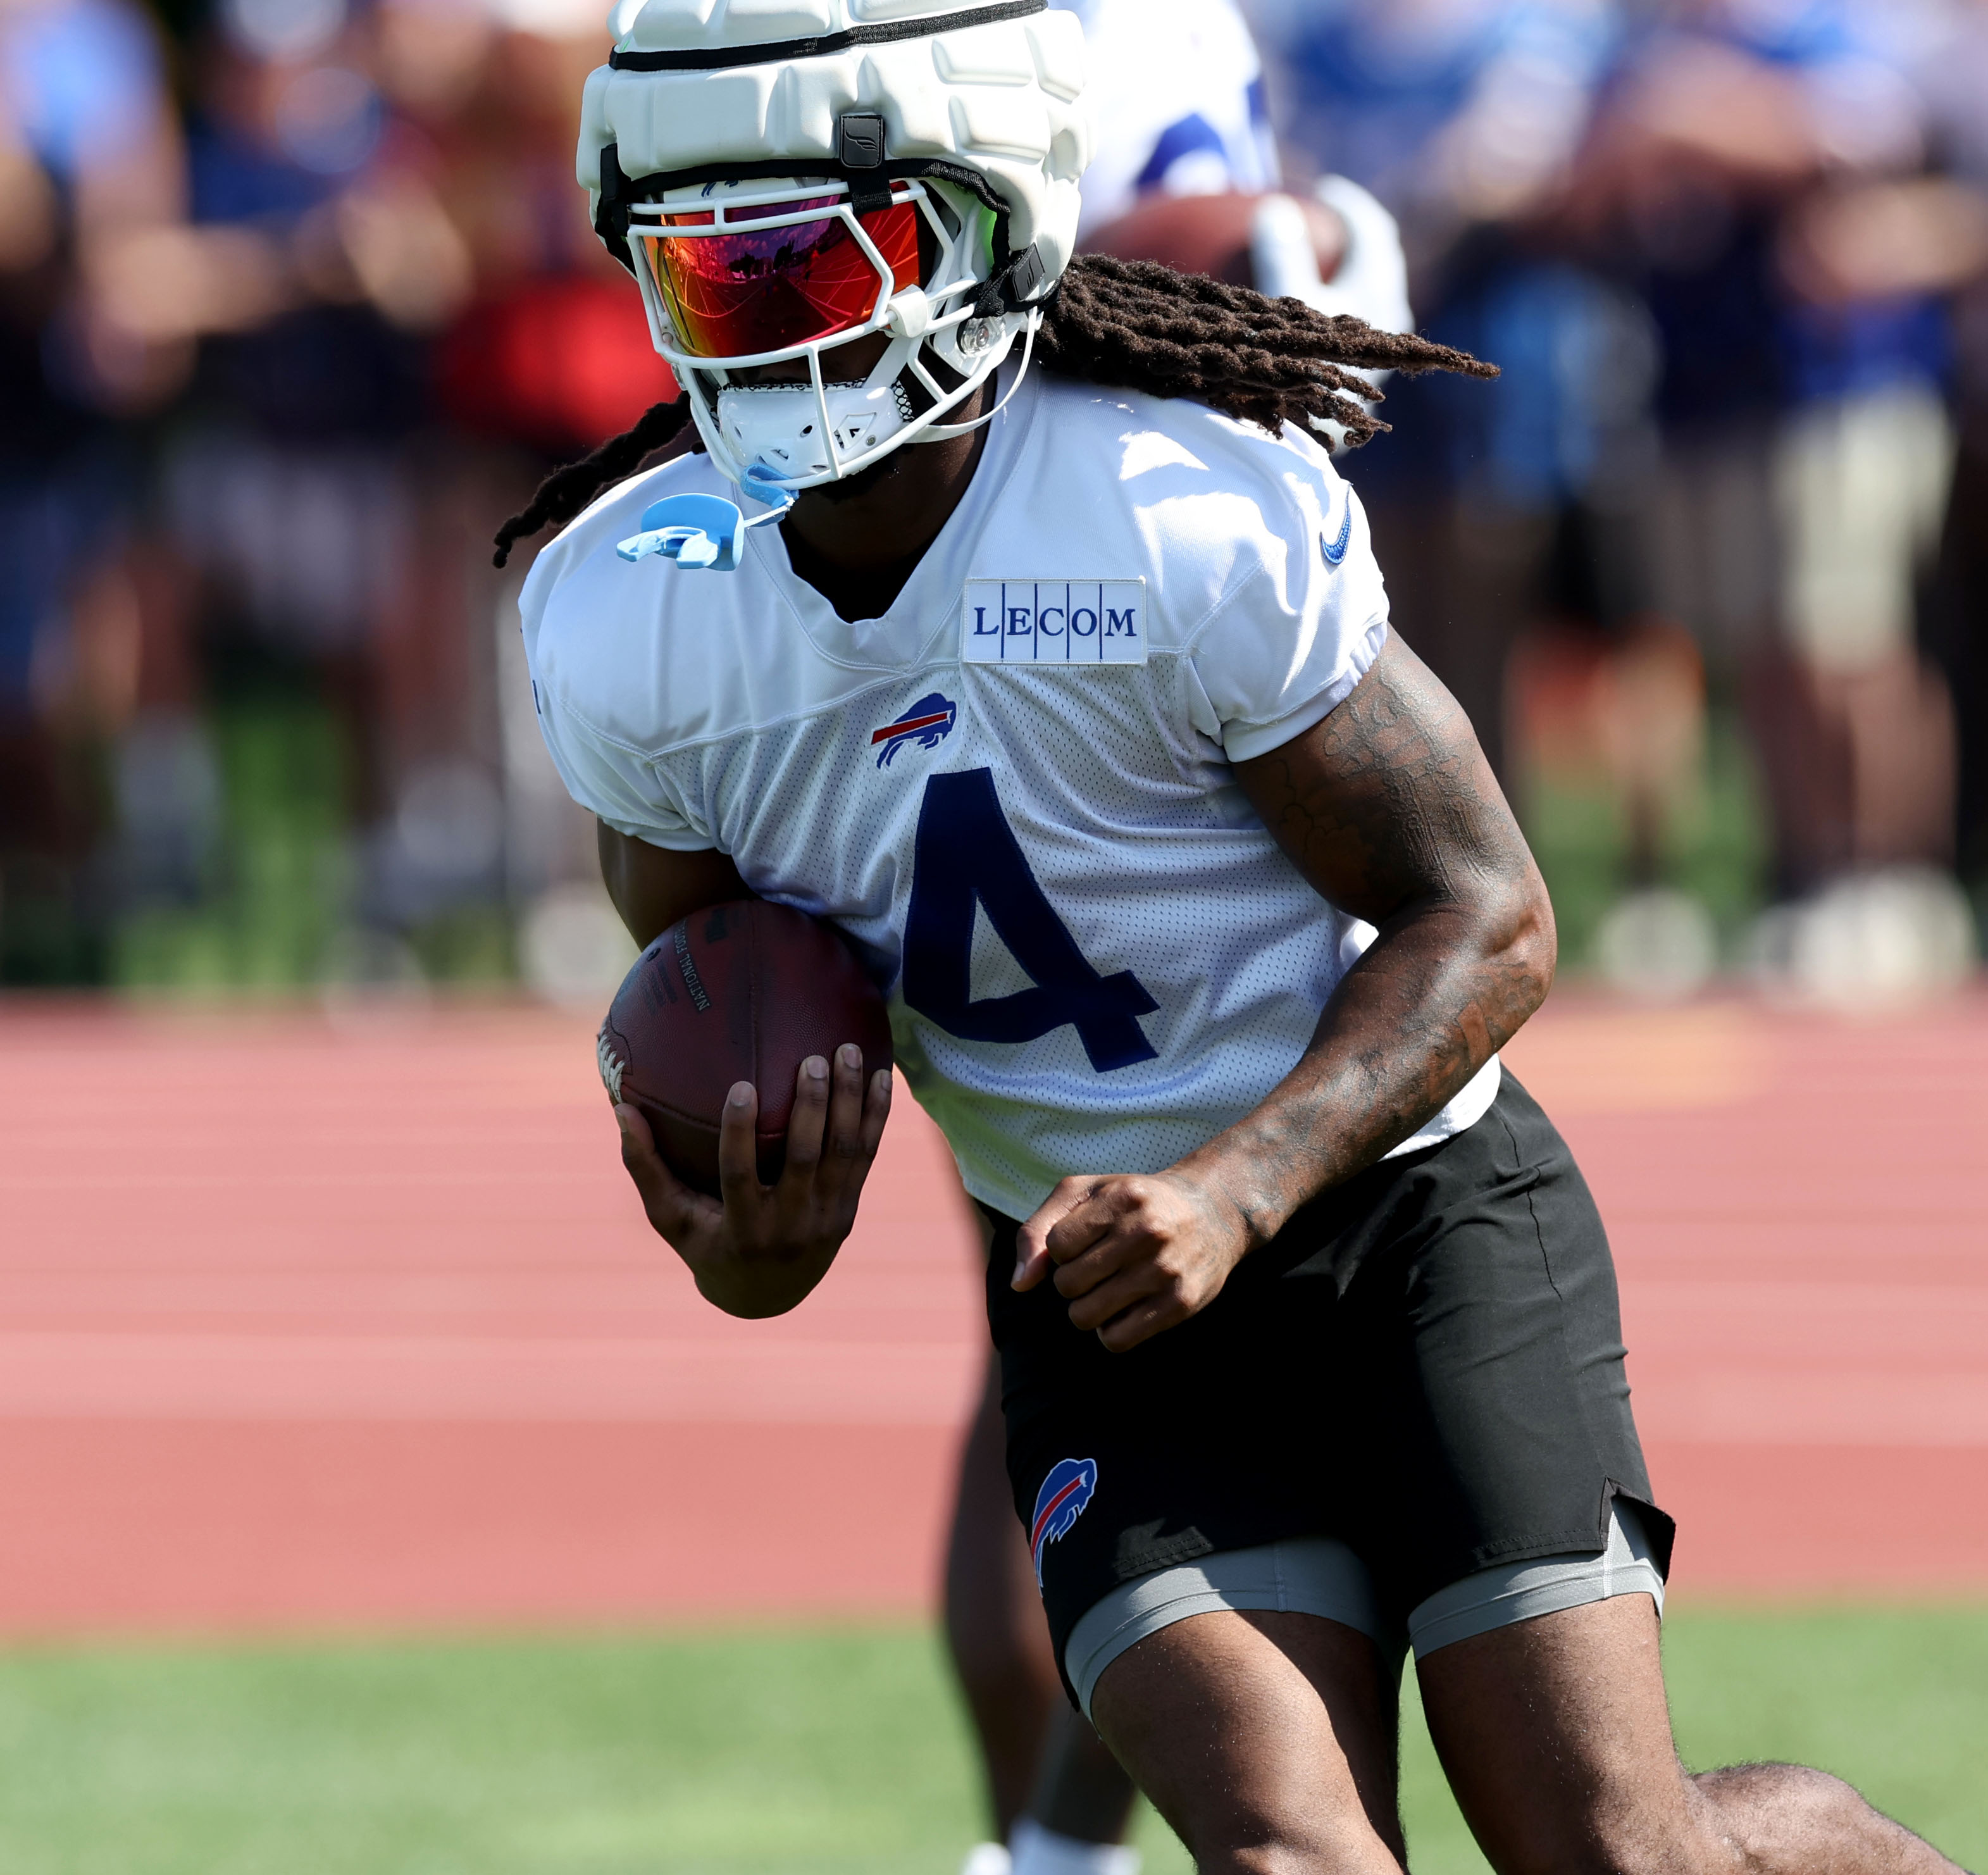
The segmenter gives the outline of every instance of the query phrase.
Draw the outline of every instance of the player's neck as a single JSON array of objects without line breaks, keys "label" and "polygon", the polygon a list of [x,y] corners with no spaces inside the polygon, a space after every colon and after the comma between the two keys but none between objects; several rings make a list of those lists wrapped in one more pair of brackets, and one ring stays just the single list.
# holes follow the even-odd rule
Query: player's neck
[{"label": "player's neck", "polygon": [[[984,428],[967,436],[905,446],[860,477],[803,492],[780,527],[794,574],[816,589],[844,621],[878,617],[889,609],[963,496],[980,460],[988,432]],[[970,421],[989,407],[995,389],[990,380],[949,421]]]}]

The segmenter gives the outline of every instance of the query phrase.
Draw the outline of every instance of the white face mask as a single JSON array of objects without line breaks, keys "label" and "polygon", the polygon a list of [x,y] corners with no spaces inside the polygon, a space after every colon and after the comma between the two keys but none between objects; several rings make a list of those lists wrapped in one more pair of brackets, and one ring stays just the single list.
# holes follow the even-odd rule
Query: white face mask
[{"label": "white face mask", "polygon": [[[854,472],[880,458],[915,419],[911,396],[901,380],[918,340],[894,340],[862,383],[749,384],[727,382],[715,398],[718,427],[736,459],[785,483],[801,483]],[[824,360],[825,370],[834,369],[834,354]]]}]

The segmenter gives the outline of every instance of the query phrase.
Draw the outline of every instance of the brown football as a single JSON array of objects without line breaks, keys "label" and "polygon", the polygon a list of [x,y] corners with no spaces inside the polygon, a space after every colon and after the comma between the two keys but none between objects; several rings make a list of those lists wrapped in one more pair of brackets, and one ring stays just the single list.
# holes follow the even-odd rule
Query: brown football
[{"label": "brown football", "polygon": [[893,1055],[886,1004],[848,945],[830,926],[792,908],[748,899],[702,909],[669,928],[640,956],[617,992],[598,1036],[599,1067],[610,1095],[635,1107],[649,1121],[660,1155],[684,1182],[714,1196],[718,1191],[718,1120],[730,1087],[743,1080],[759,1091],[757,1133],[759,1177],[769,1184],[779,1176],[800,1064],[811,1054],[831,1059],[838,1046],[853,1042],[863,1049],[865,1075],[891,1066]]}]

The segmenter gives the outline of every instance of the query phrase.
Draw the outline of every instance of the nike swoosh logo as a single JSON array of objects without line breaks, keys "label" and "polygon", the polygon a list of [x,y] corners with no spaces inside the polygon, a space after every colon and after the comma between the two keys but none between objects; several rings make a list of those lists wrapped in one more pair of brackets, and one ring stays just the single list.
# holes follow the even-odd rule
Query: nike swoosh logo
[{"label": "nike swoosh logo", "polygon": [[1321,533],[1321,544],[1324,559],[1329,566],[1337,567],[1344,561],[1350,545],[1351,527],[1351,505],[1349,494],[1337,540],[1327,542]]}]

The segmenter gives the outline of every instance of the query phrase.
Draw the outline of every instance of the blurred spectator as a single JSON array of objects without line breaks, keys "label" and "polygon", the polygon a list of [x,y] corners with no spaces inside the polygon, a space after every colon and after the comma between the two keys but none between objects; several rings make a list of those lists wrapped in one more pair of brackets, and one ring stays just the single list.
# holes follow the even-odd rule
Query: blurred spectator
[{"label": "blurred spectator", "polygon": [[573,171],[579,100],[585,75],[605,58],[608,39],[593,0],[522,0],[491,20],[491,52],[445,137],[447,201],[475,259],[475,294],[442,339],[438,357],[441,409],[454,428],[453,479],[470,540],[469,603],[484,641],[492,646],[504,814],[504,882],[518,924],[518,967],[539,992],[592,1007],[617,983],[634,953],[600,883],[593,821],[568,796],[543,748],[523,659],[515,597],[531,560],[522,551],[501,577],[488,568],[492,520],[521,506],[542,473],[628,427],[648,405],[678,394],[668,368],[654,351],[639,294],[590,229]]},{"label": "blurred spectator", "polygon": [[1407,234],[1420,286],[1473,225],[1510,222],[1530,210],[1564,179],[1587,127],[1590,99],[1615,32],[1614,7],[1601,0],[1252,0],[1248,12],[1281,77],[1272,98],[1286,144],[1323,168],[1355,177],[1394,208]]},{"label": "blurred spectator", "polygon": [[489,524],[554,455],[580,452],[671,387],[649,347],[639,302],[599,254],[573,188],[570,164],[580,76],[600,58],[605,35],[590,5],[579,28],[555,0],[503,15],[473,0],[222,0],[192,46],[191,218],[124,256],[123,286],[157,332],[198,342],[198,369],[159,460],[161,531],[147,543],[147,683],[117,768],[125,840],[125,966],[136,980],[399,982],[509,968],[505,895],[583,864],[571,817],[534,816],[539,777],[505,719],[501,666],[516,624],[487,561]]},{"label": "blurred spectator", "polygon": [[1638,600],[1618,587],[1619,488],[1638,450],[1652,354],[1645,322],[1634,301],[1557,254],[1537,224],[1564,186],[1615,32],[1612,8],[1592,0],[1258,0],[1251,10],[1273,67],[1273,107],[1291,159],[1344,174],[1371,190],[1400,220],[1420,330],[1497,360],[1506,374],[1494,388],[1395,380],[1383,412],[1398,428],[1347,461],[1371,516],[1398,623],[1470,714],[1493,766],[1505,773],[1503,675],[1513,645],[1543,604],[1556,565],[1567,561],[1581,573],[1580,601],[1627,617]]},{"label": "blurred spectator", "polygon": [[1659,608],[1689,624],[1719,672],[1738,685],[1767,785],[1777,895],[1798,899],[1854,869],[1947,865],[1952,858],[1952,719],[1947,688],[1915,648],[1915,613],[1946,500],[1952,444],[1942,392],[1948,328],[1936,294],[1980,264],[1966,210],[1940,185],[1910,181],[1929,152],[1929,105],[1908,75],[1940,22],[1936,7],[1841,0],[1672,0],[1642,8],[1601,110],[1570,205],[1575,225],[1603,233],[1636,271],[1662,340],[1658,404],[1665,438],[1648,559]]},{"label": "blurred spectator", "polygon": [[192,46],[189,221],[124,248],[116,289],[157,336],[198,343],[194,380],[158,463],[161,530],[146,541],[148,658],[140,704],[117,763],[127,914],[123,960],[127,974],[158,980],[313,981],[354,907],[349,826],[379,817],[390,795],[390,642],[416,608],[410,523],[415,505],[402,447],[425,413],[424,333],[451,311],[468,286],[466,252],[435,200],[421,140],[394,117],[374,80],[372,35],[341,0],[224,0]]},{"label": "blurred spectator", "polygon": [[1928,107],[1936,160],[1946,173],[1946,187],[1922,188],[1910,198],[1913,212],[1885,219],[1858,251],[1905,232],[1923,267],[1937,262],[1937,273],[1965,281],[1953,310],[1953,404],[1957,414],[1958,454],[1946,526],[1942,570],[1929,648],[1946,678],[1956,704],[1959,733],[1956,847],[1962,875],[1973,886],[1982,913],[1988,916],[1988,1],[1960,0],[1922,46],[1914,69]]},{"label": "blurred spectator", "polygon": [[157,342],[106,286],[120,253],[183,212],[183,164],[150,28],[123,0],[10,0],[0,8],[0,981],[67,980],[93,973],[80,894],[94,816],[83,760],[90,737],[127,709],[136,652],[131,609],[94,577],[117,552],[137,482],[127,421],[171,392],[184,367],[184,347]]},{"label": "blurred spectator", "polygon": [[[522,445],[538,458],[565,460],[626,428],[651,403],[677,394],[668,367],[654,352],[639,296],[590,228],[572,170],[580,91],[587,73],[604,57],[606,35],[593,0],[538,2],[529,15],[490,19],[491,48],[477,83],[452,115],[445,137],[448,205],[475,259],[475,297],[448,333],[438,362],[444,411],[468,435]],[[385,18],[418,21],[446,0],[399,0]]]},{"label": "blurred spectator", "polygon": [[[1980,272],[1980,196],[1922,169],[1939,145],[1958,175],[1979,172],[1983,89],[1968,67],[1982,6],[1905,0],[1257,0],[1253,11],[1271,46],[1277,120],[1308,157],[1366,181],[1401,217],[1425,329],[1506,367],[1496,393],[1435,382],[1389,386],[1398,430],[1351,459],[1389,569],[1396,618],[1469,709],[1496,765],[1511,780],[1505,721],[1524,739],[1528,767],[1598,775],[1622,824],[1623,858],[1614,882],[1553,879],[1575,959],[1590,929],[1615,957],[1672,958],[1644,980],[1687,987],[1716,957],[1702,906],[1659,889],[1679,862],[1682,824],[1698,828],[1694,872],[1734,912],[1743,798],[1721,763],[1716,811],[1705,806],[1705,696],[1740,698],[1767,797],[1773,894],[1796,899],[1852,871],[1919,867],[1902,892],[1945,920],[1936,867],[1951,862],[1954,722],[1940,667],[1971,697],[1981,576],[1963,504],[1983,500],[1969,476],[1954,482],[1938,666],[1919,655],[1914,629],[1949,489],[1953,442],[1943,394],[1950,334],[1941,298]],[[1961,799],[1988,793],[1988,763],[1969,755]],[[1628,887],[1624,916],[1600,917],[1611,891]]]}]

